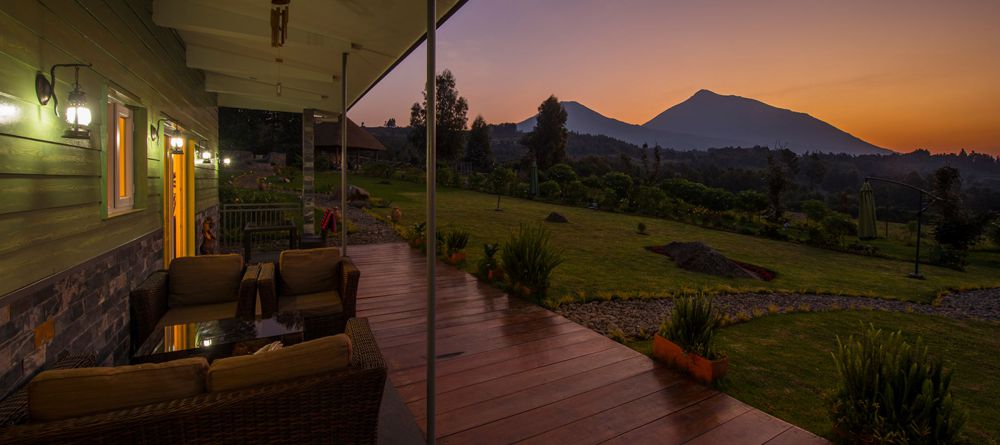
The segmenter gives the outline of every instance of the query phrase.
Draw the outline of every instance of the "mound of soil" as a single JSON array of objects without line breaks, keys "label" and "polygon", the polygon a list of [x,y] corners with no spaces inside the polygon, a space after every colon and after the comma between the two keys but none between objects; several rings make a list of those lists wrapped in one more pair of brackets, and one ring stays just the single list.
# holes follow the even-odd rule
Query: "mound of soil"
[{"label": "mound of soil", "polygon": [[567,223],[569,222],[567,218],[561,214],[555,212],[551,212],[545,219],[546,222],[561,223]]},{"label": "mound of soil", "polygon": [[717,251],[702,242],[673,242],[664,246],[655,246],[647,247],[647,250],[670,257],[678,266],[685,270],[733,278],[749,278],[767,281],[772,280],[775,276],[774,272],[762,267],[729,259]]}]

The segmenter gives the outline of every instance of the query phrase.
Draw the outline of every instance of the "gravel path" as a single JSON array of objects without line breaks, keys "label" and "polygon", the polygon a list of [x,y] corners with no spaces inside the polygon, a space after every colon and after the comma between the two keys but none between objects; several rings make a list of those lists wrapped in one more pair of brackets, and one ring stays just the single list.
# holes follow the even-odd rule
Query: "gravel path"
[{"label": "gravel path", "polygon": [[[345,217],[356,227],[356,232],[348,234],[348,245],[373,244],[404,241],[392,228],[373,217],[361,209],[348,205]],[[317,195],[316,204],[318,208],[331,208],[340,205],[339,201],[324,195]],[[337,247],[340,242],[340,236],[329,236],[330,244]]]},{"label": "gravel path", "polygon": [[[955,293],[945,296],[937,306],[871,298],[823,295],[775,293],[771,294],[748,293],[720,295],[714,298],[716,303],[727,316],[737,321],[763,315],[769,312],[820,311],[846,309],[882,310],[940,315],[955,318],[967,318],[1000,321],[1000,288]],[[635,338],[648,338],[658,331],[661,322],[674,306],[671,299],[597,301],[559,306],[556,312],[591,329],[609,336],[623,336]]]}]

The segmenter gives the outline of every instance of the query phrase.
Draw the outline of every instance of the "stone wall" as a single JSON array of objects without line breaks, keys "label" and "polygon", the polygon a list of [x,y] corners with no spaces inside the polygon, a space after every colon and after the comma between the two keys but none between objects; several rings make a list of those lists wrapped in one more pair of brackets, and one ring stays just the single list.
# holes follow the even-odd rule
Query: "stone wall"
[{"label": "stone wall", "polygon": [[[129,328],[128,295],[130,290],[136,287],[152,272],[163,267],[163,231],[157,230],[140,238],[76,266],[6,295],[0,296],[0,399],[25,383],[38,372],[62,357],[85,353],[94,353],[101,365],[123,364],[128,362],[129,340]],[[50,253],[37,252],[42,256]]]}]

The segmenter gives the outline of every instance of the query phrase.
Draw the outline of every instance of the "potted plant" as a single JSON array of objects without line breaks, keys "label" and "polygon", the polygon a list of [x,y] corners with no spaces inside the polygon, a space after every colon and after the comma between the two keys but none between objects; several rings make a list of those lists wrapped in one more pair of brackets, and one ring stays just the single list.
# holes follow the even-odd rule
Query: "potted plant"
[{"label": "potted plant", "polygon": [[496,256],[500,249],[500,245],[497,243],[489,243],[483,245],[484,255],[479,261],[477,271],[480,278],[490,281],[499,281],[503,279],[503,274],[502,270],[499,266]]},{"label": "potted plant", "polygon": [[419,249],[423,249],[426,242],[425,235],[426,223],[422,222],[413,225],[409,231],[408,235],[408,242],[411,247]]},{"label": "potted plant", "polygon": [[552,271],[563,262],[563,255],[551,245],[549,233],[544,227],[521,225],[518,231],[514,232],[503,246],[501,257],[503,270],[509,287],[513,293],[519,296],[532,299],[539,304],[549,288]]},{"label": "potted plant", "polygon": [[728,369],[728,358],[714,349],[714,337],[721,324],[721,317],[710,298],[700,296],[678,297],[674,299],[674,309],[665,321],[659,334],[654,338],[653,353],[654,357],[688,373],[696,379],[704,383],[711,383],[723,377]]},{"label": "potted plant", "polygon": [[448,232],[444,237],[445,261],[453,265],[458,266],[465,262],[466,256],[464,250],[468,243],[469,237],[469,233],[463,230],[457,229]]}]

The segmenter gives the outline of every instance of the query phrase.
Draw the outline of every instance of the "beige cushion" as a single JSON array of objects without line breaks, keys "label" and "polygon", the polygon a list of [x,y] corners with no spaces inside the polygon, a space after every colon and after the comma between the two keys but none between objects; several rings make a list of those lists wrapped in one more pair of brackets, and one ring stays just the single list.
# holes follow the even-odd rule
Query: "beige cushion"
[{"label": "beige cushion", "polygon": [[343,312],[343,305],[338,292],[334,290],[302,295],[288,296],[283,296],[279,298],[279,312],[305,311],[312,313],[339,313]]},{"label": "beige cushion", "polygon": [[210,304],[234,301],[238,301],[238,294],[243,272],[243,264],[242,257],[236,253],[225,255],[211,255],[177,258],[171,262],[168,272],[169,289],[170,293],[168,303],[170,307]]},{"label": "beige cushion", "polygon": [[213,392],[233,390],[257,386],[300,378],[327,372],[346,369],[350,363],[351,345],[350,339],[344,334],[337,334],[259,354],[239,356],[216,360],[209,369],[206,381],[208,391]]},{"label": "beige cushion", "polygon": [[145,364],[129,366],[67,369],[45,371],[37,375],[28,385],[30,418],[34,421],[48,421],[76,417],[194,396],[205,392],[205,379],[209,364],[204,357],[197,357],[156,364]]},{"label": "beige cushion", "polygon": [[310,294],[333,289],[336,285],[336,265],[340,258],[340,252],[338,248],[318,248],[314,249],[288,250],[280,253],[278,267],[282,295],[297,295]]}]

